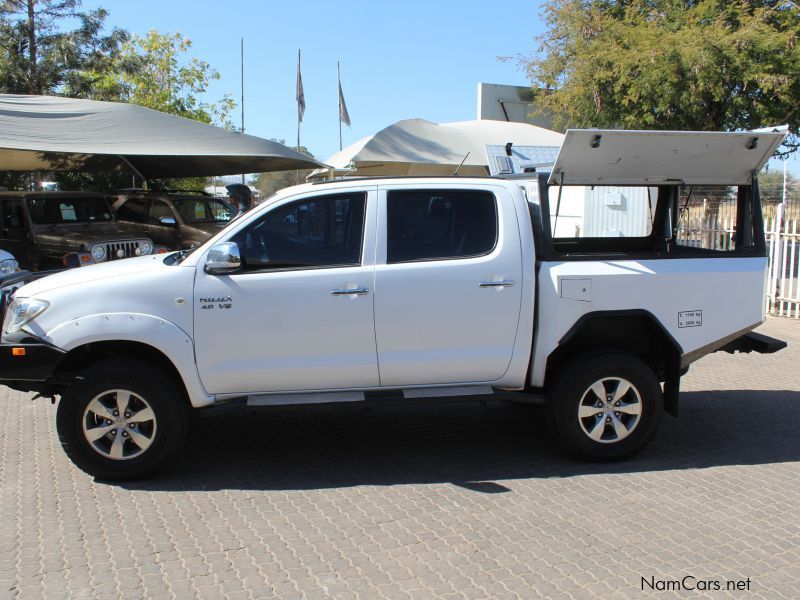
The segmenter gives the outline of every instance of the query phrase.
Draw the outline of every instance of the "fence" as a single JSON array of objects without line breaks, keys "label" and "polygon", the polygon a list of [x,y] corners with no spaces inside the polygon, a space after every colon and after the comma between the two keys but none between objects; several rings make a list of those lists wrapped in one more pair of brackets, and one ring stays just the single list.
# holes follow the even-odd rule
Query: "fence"
[{"label": "fence", "polygon": [[[769,262],[766,299],[766,311],[774,315],[800,318],[800,242],[800,203],[790,203],[785,205],[773,204],[764,206],[766,239]],[[731,203],[720,203],[710,215],[704,201],[690,206],[682,218],[678,234],[678,244],[718,250],[732,250],[734,245],[735,225],[735,206]]]}]

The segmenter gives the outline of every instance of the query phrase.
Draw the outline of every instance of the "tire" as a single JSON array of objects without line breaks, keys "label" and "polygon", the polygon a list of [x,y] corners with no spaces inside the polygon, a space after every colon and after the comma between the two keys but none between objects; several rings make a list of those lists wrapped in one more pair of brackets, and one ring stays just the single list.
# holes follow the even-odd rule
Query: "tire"
[{"label": "tire", "polygon": [[152,474],[176,457],[184,442],[188,427],[188,411],[187,402],[173,380],[151,364],[137,360],[110,359],[96,364],[81,372],[77,381],[63,393],[57,409],[57,432],[62,446],[67,455],[78,468],[100,480],[117,481],[140,479]]},{"label": "tire", "polygon": [[663,410],[663,396],[659,382],[652,370],[636,356],[627,353],[612,351],[608,353],[578,356],[561,367],[554,383],[548,391],[546,407],[549,426],[560,446],[577,458],[589,461],[608,461],[625,459],[638,453],[652,440],[661,421]]}]

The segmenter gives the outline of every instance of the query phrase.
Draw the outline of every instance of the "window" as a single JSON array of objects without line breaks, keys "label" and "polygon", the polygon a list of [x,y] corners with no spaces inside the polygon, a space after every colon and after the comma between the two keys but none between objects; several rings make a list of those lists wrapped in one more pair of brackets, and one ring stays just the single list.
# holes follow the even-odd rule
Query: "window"
[{"label": "window", "polygon": [[4,227],[11,228],[24,228],[24,220],[22,199],[16,198],[5,200],[4,205],[4,212],[3,219]]},{"label": "window", "polygon": [[412,191],[392,191],[388,192],[387,217],[387,263],[394,263],[426,260],[451,259],[485,255],[492,251],[496,244],[498,227],[497,222],[496,200],[491,192],[477,190],[416,190]]},{"label": "window", "polygon": [[28,202],[32,221],[38,225],[49,225],[75,223],[83,223],[97,221],[112,221],[112,216],[105,198],[101,197],[67,198],[55,196],[51,197],[30,198]]},{"label": "window", "polygon": [[219,200],[211,198],[199,198],[173,197],[172,201],[184,222],[188,223],[209,222],[226,222],[231,220],[232,216],[232,211],[230,206]]},{"label": "window", "polygon": [[153,200],[150,205],[149,214],[149,222],[152,224],[161,224],[160,219],[165,217],[174,219],[175,217],[171,209],[165,202],[158,200]]},{"label": "window", "polygon": [[366,193],[360,192],[316,197],[287,204],[270,211],[253,224],[237,234],[232,240],[239,245],[244,270],[282,269],[360,265],[366,198]]},{"label": "window", "polygon": [[562,186],[559,206],[559,186],[550,186],[549,191],[549,200],[551,232],[554,238],[641,238],[650,236],[658,192],[657,188],[606,186]]},{"label": "window", "polygon": [[118,209],[117,214],[118,220],[129,221],[137,223],[149,223],[148,210],[148,203],[146,200],[138,199],[131,199],[126,202]]}]

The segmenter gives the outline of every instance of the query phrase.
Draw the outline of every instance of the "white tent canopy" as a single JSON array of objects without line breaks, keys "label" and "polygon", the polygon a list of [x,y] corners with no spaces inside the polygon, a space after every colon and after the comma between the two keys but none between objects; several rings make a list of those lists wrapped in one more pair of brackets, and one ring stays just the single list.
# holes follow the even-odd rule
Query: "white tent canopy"
[{"label": "white tent canopy", "polygon": [[208,176],[271,171],[315,168],[322,164],[279,143],[130,104],[84,100],[60,97],[0,94],[0,171],[69,170],[99,171],[116,169],[125,164],[146,178]]},{"label": "white tent canopy", "polygon": [[[421,119],[409,119],[397,122],[373,135],[364,138],[333,155],[325,161],[338,174],[365,175],[451,175],[463,160],[463,165],[459,170],[460,175],[488,175],[485,146],[510,143],[520,146],[561,146],[565,135],[544,128],[522,123],[482,120],[437,124]],[[309,179],[325,178],[331,172],[326,169],[319,169],[310,175]]]}]

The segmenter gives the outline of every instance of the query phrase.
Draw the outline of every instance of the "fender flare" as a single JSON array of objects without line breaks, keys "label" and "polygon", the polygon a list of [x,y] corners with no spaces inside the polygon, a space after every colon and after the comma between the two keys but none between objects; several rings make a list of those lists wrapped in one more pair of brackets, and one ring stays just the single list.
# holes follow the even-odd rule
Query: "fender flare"
[{"label": "fender flare", "polygon": [[207,406],[213,403],[215,398],[206,391],[200,379],[195,360],[193,339],[184,330],[173,323],[162,318],[140,313],[105,313],[80,317],[61,324],[47,332],[46,339],[55,346],[68,352],[81,346],[97,342],[136,342],[152,347],[166,356],[172,363],[184,383],[191,404],[195,407]]}]

